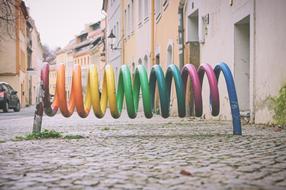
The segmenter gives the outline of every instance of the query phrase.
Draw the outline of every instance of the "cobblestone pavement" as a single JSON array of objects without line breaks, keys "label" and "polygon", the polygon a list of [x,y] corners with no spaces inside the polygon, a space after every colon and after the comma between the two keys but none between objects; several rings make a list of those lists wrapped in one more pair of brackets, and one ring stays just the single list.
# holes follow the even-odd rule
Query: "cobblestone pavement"
[{"label": "cobblestone pavement", "polygon": [[48,129],[54,129],[65,134],[77,134],[84,135],[84,139],[69,140],[65,139],[56,139],[29,141],[14,141],[15,136],[31,133],[32,123],[32,117],[0,120],[0,189],[139,189],[286,189],[286,130],[272,127],[256,126],[243,126],[243,136],[233,136],[231,122],[195,120],[188,118],[170,118],[166,119],[156,116],[151,119],[146,119],[141,116],[134,120],[128,119],[125,112],[122,118],[115,120],[108,116],[103,119],[96,119],[92,114],[86,119],[80,119],[76,114],[67,120],[58,114],[53,118],[44,117],[43,128]]}]

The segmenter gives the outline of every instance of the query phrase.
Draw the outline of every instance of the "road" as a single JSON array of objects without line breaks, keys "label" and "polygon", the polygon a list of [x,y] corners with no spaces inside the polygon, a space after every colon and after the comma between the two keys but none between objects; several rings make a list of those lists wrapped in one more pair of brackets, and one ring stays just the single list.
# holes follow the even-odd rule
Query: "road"
[{"label": "road", "polygon": [[[23,108],[19,111],[21,112],[14,112],[13,109],[10,109],[8,113],[4,113],[1,109],[0,114],[0,122],[4,120],[11,120],[23,118],[27,117],[31,117],[33,118],[35,110],[35,107],[34,106],[30,106],[30,107]],[[0,124],[1,126],[1,122]]]}]

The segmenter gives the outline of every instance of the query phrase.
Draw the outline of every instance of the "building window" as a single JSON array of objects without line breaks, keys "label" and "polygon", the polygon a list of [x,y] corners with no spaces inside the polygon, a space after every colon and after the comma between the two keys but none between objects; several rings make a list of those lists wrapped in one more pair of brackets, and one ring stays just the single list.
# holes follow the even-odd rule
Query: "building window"
[{"label": "building window", "polygon": [[169,0],[163,0],[163,5],[164,11],[166,9],[169,3]]},{"label": "building window", "polygon": [[149,2],[148,4],[149,0],[144,0],[145,4],[144,2],[144,17],[145,19],[148,18],[149,14]]},{"label": "building window", "polygon": [[128,12],[127,10],[128,14],[128,21],[127,25],[128,29],[128,35],[130,35],[130,29],[131,31],[130,24],[130,16],[131,18],[130,11],[130,6],[128,3]]},{"label": "building window", "polygon": [[119,40],[120,36],[120,31],[119,26],[119,22],[116,23],[117,31],[116,36]]},{"label": "building window", "polygon": [[132,0],[131,3],[131,24],[130,22],[131,28],[131,32],[135,31],[134,30],[134,0]]},{"label": "building window", "polygon": [[158,18],[160,16],[161,12],[161,0],[156,0],[155,8],[156,18]]},{"label": "building window", "polygon": [[149,70],[148,59],[147,55],[145,55],[144,60],[144,65],[146,69],[147,73],[149,73]]},{"label": "building window", "polygon": [[[116,30],[116,25],[114,25],[113,28],[113,34],[116,36],[117,28]],[[116,37],[115,40],[114,39],[116,45]]]},{"label": "building window", "polygon": [[138,15],[139,13],[138,18],[139,26],[142,22],[142,0],[139,0],[138,7]]},{"label": "building window", "polygon": [[86,40],[88,35],[88,33],[85,33],[79,36],[80,43],[81,42],[82,42]]},{"label": "building window", "polygon": [[157,65],[160,65],[160,54],[157,54],[156,56],[156,60],[155,60]]},{"label": "building window", "polygon": [[98,23],[93,24],[90,26],[92,30],[95,30],[100,29],[100,22],[96,22]]},{"label": "building window", "polygon": [[125,9],[125,21],[124,28],[125,38],[127,35],[127,23],[128,25],[127,20],[127,11]]},{"label": "building window", "polygon": [[169,45],[167,49],[167,65],[173,64],[173,49],[172,45]]},{"label": "building window", "polygon": [[131,70],[132,74],[132,78],[134,79],[135,69],[135,63],[133,61],[132,66],[132,72]]}]

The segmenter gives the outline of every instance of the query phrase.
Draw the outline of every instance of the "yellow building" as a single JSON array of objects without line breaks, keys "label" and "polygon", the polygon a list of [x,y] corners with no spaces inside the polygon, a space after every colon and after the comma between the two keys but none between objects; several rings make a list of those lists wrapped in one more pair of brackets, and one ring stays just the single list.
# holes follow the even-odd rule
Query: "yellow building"
[{"label": "yellow building", "polygon": [[[122,2],[124,3],[122,12],[123,18],[122,24],[123,38],[123,63],[129,65],[132,73],[135,71],[136,65],[143,63],[149,72],[153,64],[160,64],[165,72],[168,65],[175,63],[179,68],[179,58],[178,35],[178,10],[180,1],[162,0],[155,0],[150,1],[146,0],[123,0]],[[176,109],[176,101],[175,94],[172,89],[171,105]],[[172,113],[177,111],[172,109]],[[120,39],[120,36],[116,37]]]},{"label": "yellow building", "polygon": [[[61,64],[65,64],[66,72],[66,89],[67,97],[69,97],[71,89],[72,77],[72,71],[75,63],[81,65],[82,71],[82,85],[85,91],[86,87],[88,76],[87,70],[90,64],[96,64],[99,72],[99,76],[102,76],[101,72],[103,72],[103,68],[105,64],[105,59],[103,38],[104,34],[105,26],[105,20],[102,20],[91,24],[86,24],[84,30],[72,40],[71,40],[67,46],[57,52],[56,55],[55,65]],[[50,79],[55,82],[56,78],[52,72],[50,75]]]},{"label": "yellow building", "polygon": [[59,50],[56,54],[55,64],[65,64],[65,70],[66,88],[66,94],[69,98],[70,93],[72,77],[72,71],[74,63],[73,56],[73,47],[75,43],[75,40],[71,40],[68,45],[62,49]]},{"label": "yellow building", "polygon": [[101,88],[103,78],[104,68],[106,63],[104,49],[104,44],[101,40],[97,45],[94,45],[91,49],[90,55],[91,63],[91,64],[95,64],[97,67],[99,80],[100,88]]},{"label": "yellow building", "polygon": [[[28,43],[30,39],[29,38],[29,34],[31,27],[29,24],[27,26],[29,15],[27,9],[25,5],[24,1],[19,0],[15,0],[15,6],[16,7],[12,6],[12,13],[15,14],[15,19],[10,24],[6,23],[0,24],[1,33],[0,54],[0,80],[8,83],[18,92],[18,96],[22,107],[29,104],[28,80],[27,73],[28,64],[28,59],[31,55],[28,51],[30,47]],[[7,32],[2,33],[6,30]]]}]

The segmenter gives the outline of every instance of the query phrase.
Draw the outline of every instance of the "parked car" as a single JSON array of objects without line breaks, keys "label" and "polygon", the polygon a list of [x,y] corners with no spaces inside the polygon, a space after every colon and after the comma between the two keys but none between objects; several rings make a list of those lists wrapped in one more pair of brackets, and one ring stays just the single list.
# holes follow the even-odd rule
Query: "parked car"
[{"label": "parked car", "polygon": [[0,82],[0,109],[3,109],[4,112],[8,112],[10,108],[11,109],[14,109],[15,112],[19,112],[20,110],[20,103],[19,99],[17,95],[17,91],[14,90],[9,84],[4,82]]}]

